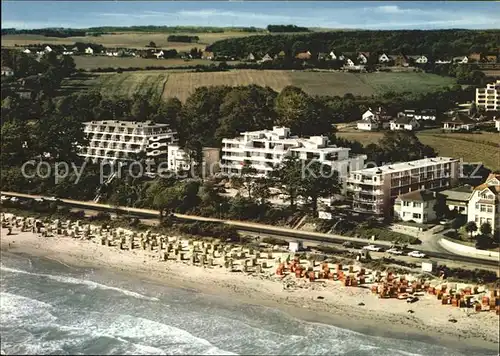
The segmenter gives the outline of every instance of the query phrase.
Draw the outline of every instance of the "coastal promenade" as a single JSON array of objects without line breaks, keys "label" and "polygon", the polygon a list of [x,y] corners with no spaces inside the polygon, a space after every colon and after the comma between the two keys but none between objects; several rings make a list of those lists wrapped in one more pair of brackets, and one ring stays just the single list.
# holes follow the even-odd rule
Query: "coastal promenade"
[{"label": "coastal promenade", "polygon": [[[231,220],[226,220],[192,215],[178,214],[172,214],[176,218],[182,220],[212,222],[226,224],[234,227],[241,231],[256,233],[269,234],[294,238],[298,240],[309,241],[337,243],[341,243],[347,241],[364,244],[371,244],[386,248],[391,246],[393,242],[383,241],[374,241],[332,234],[313,232],[308,232],[262,224]],[[143,218],[159,218],[160,214],[158,210],[134,208],[121,206],[119,207],[86,201],[81,201],[66,199],[59,199],[59,204],[77,208],[111,212],[121,212]],[[453,260],[463,262],[468,262],[480,265],[494,266],[498,266],[500,261],[496,256],[476,255],[472,257],[470,253],[457,251],[457,253],[428,250],[421,249],[418,245],[410,245],[410,247],[423,252],[429,257]],[[27,199],[48,198],[43,196],[26,194],[14,192],[1,192],[2,195]]]}]

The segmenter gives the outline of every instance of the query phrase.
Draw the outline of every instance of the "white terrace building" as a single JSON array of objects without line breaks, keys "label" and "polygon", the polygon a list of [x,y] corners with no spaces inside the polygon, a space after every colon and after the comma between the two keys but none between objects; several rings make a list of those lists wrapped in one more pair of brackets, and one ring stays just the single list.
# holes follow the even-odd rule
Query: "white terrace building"
[{"label": "white terrace building", "polygon": [[457,183],[459,176],[459,160],[446,157],[435,157],[365,169],[351,172],[347,182],[347,191],[349,196],[353,198],[353,210],[363,213],[389,217],[392,212],[395,199],[399,196],[406,193],[423,189],[439,189],[453,186]]},{"label": "white terrace building", "polygon": [[[174,172],[190,170],[194,162],[186,151],[177,145],[168,145],[168,170]],[[203,175],[208,176],[213,175],[219,171],[220,150],[219,148],[205,147],[202,149],[203,163]]]},{"label": "white terrace building", "polygon": [[134,154],[144,152],[147,159],[161,159],[165,160],[167,156],[167,146],[177,141],[176,132],[172,131],[167,124],[155,124],[150,121],[142,122],[120,121],[111,120],[109,121],[93,121],[84,123],[84,131],[88,136],[89,146],[81,148],[80,155],[90,160],[95,163],[102,160],[113,161],[121,161],[132,160]]},{"label": "white terrace building", "polygon": [[487,111],[495,111],[500,110],[500,80],[496,80],[496,83],[487,84],[486,88],[476,88],[476,105],[478,109],[481,108],[485,109]]},{"label": "white terrace building", "polygon": [[[468,208],[468,221],[475,221],[478,227],[485,223],[489,223],[491,226],[493,231],[500,229],[500,174],[493,174],[495,173],[489,175],[485,182],[479,186],[475,187],[469,201]],[[479,230],[475,233],[479,233]]]},{"label": "white terrace building", "polygon": [[222,140],[221,172],[225,174],[240,174],[244,163],[249,164],[257,170],[257,176],[266,176],[288,156],[295,156],[302,160],[316,160],[323,164],[330,165],[338,174],[343,186],[350,171],[362,168],[366,159],[366,155],[349,156],[350,149],[329,145],[328,138],[324,136],[312,136],[308,138],[300,138],[296,136],[291,136],[289,127],[273,127],[273,130],[266,130],[247,132],[242,133],[240,137]]}]

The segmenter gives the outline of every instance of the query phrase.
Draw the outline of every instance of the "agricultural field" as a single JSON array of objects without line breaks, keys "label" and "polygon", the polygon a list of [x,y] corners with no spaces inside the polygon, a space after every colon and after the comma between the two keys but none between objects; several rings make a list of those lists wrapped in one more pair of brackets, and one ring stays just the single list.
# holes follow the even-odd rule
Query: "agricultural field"
[{"label": "agricultural field", "polygon": [[110,67],[117,68],[128,68],[132,67],[136,68],[157,67],[159,66],[164,67],[189,66],[200,65],[218,64],[219,62],[200,59],[189,60],[177,59],[161,59],[151,58],[129,57],[90,56],[81,55],[83,56],[73,56],[77,69],[87,69],[106,68]]},{"label": "agricultural field", "polygon": [[240,32],[206,33],[175,33],[175,35],[186,35],[197,36],[200,38],[198,43],[168,42],[166,38],[173,33],[142,33],[124,32],[120,33],[106,34],[99,36],[70,37],[66,38],[48,37],[40,35],[6,35],[1,37],[3,47],[25,46],[33,44],[38,44],[42,43],[68,45],[78,42],[102,44],[104,47],[111,48],[117,47],[120,48],[144,48],[151,41],[155,42],[158,48],[167,49],[175,49],[178,51],[187,51],[194,47],[202,48],[203,49],[208,45],[216,41],[229,38],[250,36],[253,35],[262,35],[262,33]]},{"label": "agricultural field", "polygon": [[[409,91],[418,92],[425,91],[454,83],[451,78],[435,76],[431,74],[413,73],[374,73],[360,74],[337,72],[315,72],[276,70],[235,70],[224,72],[190,72],[179,70],[159,71],[144,71],[117,73],[104,73],[106,83],[114,83],[114,85],[105,85],[107,94],[115,94],[125,89],[119,87],[124,84],[136,83],[136,88],[148,88],[151,83],[151,76],[159,76],[166,82],[164,86],[163,97],[177,97],[183,102],[198,87],[220,85],[236,86],[254,84],[264,86],[268,86],[277,91],[281,91],[286,85],[293,85],[301,88],[312,95],[342,96],[347,93],[369,96],[384,93],[388,91]],[[87,80],[82,88],[96,86],[101,88],[104,83],[96,73],[93,80]],[[138,83],[147,78],[150,82],[142,84]],[[70,87],[72,83],[71,79],[66,85]],[[155,63],[163,62],[156,60],[151,60]],[[82,85],[76,80],[75,84]],[[163,63],[168,63],[167,59]]]},{"label": "agricultural field", "polygon": [[[464,161],[469,162],[481,162],[487,167],[493,170],[500,170],[500,145],[499,134],[486,132],[466,134],[467,133],[438,133],[435,130],[431,131],[421,131],[417,135],[421,142],[434,148],[441,156],[458,157],[463,157]],[[383,132],[337,132],[338,135],[347,139],[358,141],[366,145],[372,143],[377,143],[379,139],[383,136]]]}]

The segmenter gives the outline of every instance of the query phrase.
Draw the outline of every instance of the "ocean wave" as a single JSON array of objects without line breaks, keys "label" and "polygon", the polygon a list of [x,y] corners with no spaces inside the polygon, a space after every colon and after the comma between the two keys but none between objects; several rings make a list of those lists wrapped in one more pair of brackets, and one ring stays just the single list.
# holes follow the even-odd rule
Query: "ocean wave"
[{"label": "ocean wave", "polygon": [[54,321],[58,318],[51,313],[52,305],[35,299],[15,294],[4,292],[0,292],[0,323],[5,326],[7,325],[14,326],[16,321],[18,322],[24,323],[27,321],[43,324]]},{"label": "ocean wave", "polygon": [[48,278],[62,283],[72,284],[79,285],[85,285],[92,289],[113,290],[128,296],[140,299],[144,299],[154,301],[158,301],[159,299],[155,297],[151,297],[143,295],[139,293],[116,287],[109,286],[95,282],[90,280],[80,279],[72,277],[38,273],[31,272],[7,267],[2,265],[0,268],[3,271],[30,275]]}]

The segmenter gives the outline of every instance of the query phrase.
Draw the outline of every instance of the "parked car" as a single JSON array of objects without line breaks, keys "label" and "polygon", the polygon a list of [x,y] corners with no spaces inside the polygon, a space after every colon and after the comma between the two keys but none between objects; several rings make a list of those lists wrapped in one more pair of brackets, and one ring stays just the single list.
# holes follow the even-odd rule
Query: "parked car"
[{"label": "parked car", "polygon": [[421,252],[417,251],[412,251],[408,253],[408,256],[419,258],[424,258],[425,256],[425,254]]},{"label": "parked car", "polygon": [[390,254],[398,255],[402,255],[403,253],[404,252],[395,248],[392,248],[386,251],[386,252]]},{"label": "parked car", "polygon": [[6,196],[3,195],[0,197],[1,201],[5,201],[10,200],[10,198]]},{"label": "parked car", "polygon": [[60,199],[56,197],[52,196],[46,196],[48,197],[44,197],[43,200],[52,201],[59,201]]},{"label": "parked car", "polygon": [[382,248],[380,247],[378,247],[374,245],[366,245],[368,246],[364,246],[363,249],[365,250],[378,252],[382,250]]}]

